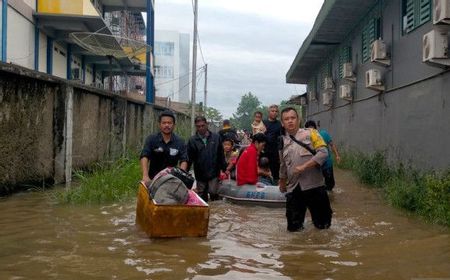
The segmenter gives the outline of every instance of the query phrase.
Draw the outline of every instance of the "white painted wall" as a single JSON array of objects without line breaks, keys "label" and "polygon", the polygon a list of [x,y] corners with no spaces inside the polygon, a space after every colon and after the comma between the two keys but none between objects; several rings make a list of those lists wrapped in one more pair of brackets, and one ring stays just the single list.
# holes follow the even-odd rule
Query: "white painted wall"
[{"label": "white painted wall", "polygon": [[54,44],[53,55],[53,75],[66,79],[67,77],[67,52],[66,47],[64,47],[60,44],[55,42]]},{"label": "white painted wall", "polygon": [[47,37],[44,33],[40,32],[39,37],[39,69],[37,69],[41,72],[46,72],[47,70]]},{"label": "white painted wall", "polygon": [[27,19],[10,7],[8,7],[7,28],[7,61],[16,64],[32,69],[34,69],[34,40],[35,36],[34,31],[34,24],[27,20]]},{"label": "white painted wall", "polygon": [[36,2],[38,1],[34,0],[23,0],[23,2],[24,2],[34,10],[36,10]]}]

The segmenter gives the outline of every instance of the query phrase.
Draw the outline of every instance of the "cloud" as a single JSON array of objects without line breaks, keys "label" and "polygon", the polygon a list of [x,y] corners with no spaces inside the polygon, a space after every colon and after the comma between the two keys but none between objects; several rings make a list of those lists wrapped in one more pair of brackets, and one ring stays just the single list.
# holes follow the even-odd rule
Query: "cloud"
[{"label": "cloud", "polygon": [[[289,85],[285,84],[285,76],[302,42],[311,29],[314,19],[322,3],[318,1],[280,0],[276,1],[254,0],[216,0],[212,1],[200,1],[199,26],[200,41],[205,59],[208,64],[208,105],[216,108],[222,112],[225,117],[229,117],[235,112],[242,95],[250,91],[258,96],[259,100],[264,104],[278,103],[303,90],[301,86]],[[156,5],[155,16],[156,29],[175,30],[186,33],[192,33],[193,25],[193,16],[192,5],[189,0],[167,0]],[[202,80],[197,91],[197,101],[203,101]],[[198,65],[204,64],[198,52]]]}]

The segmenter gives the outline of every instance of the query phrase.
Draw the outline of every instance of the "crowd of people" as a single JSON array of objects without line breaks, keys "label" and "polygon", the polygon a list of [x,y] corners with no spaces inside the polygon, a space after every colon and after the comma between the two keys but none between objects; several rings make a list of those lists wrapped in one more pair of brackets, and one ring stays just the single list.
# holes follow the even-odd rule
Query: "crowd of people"
[{"label": "crowd of people", "polygon": [[177,166],[188,173],[192,165],[196,183],[196,192],[205,201],[219,199],[218,190],[221,180],[234,179],[238,187],[247,184],[279,185],[280,192],[286,193],[286,207],[287,229],[291,231],[302,230],[306,211],[310,211],[313,223],[319,230],[330,227],[332,212],[327,191],[331,191],[335,185],[331,154],[331,150],[339,163],[340,158],[337,148],[328,132],[323,129],[316,130],[321,125],[310,120],[306,122],[304,128],[300,128],[301,118],[293,107],[284,108],[281,112],[281,122],[278,118],[279,110],[278,105],[270,105],[267,119],[263,119],[263,112],[256,111],[251,125],[252,131],[239,134],[231,125],[230,120],[224,120],[222,129],[217,133],[212,132],[205,117],[199,116],[194,119],[196,133],[188,139],[187,145],[174,131],[176,120],[175,115],[170,111],[163,111],[159,117],[159,132],[147,137],[140,158],[143,182],[148,184],[157,173],[165,168]]}]

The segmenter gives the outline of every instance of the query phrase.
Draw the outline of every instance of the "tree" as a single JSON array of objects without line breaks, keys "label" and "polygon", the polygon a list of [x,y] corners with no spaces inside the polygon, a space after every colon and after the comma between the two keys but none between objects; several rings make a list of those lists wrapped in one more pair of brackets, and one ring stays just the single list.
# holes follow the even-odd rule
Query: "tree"
[{"label": "tree", "polygon": [[257,97],[250,92],[249,92],[242,97],[236,112],[233,115],[232,121],[236,128],[241,129],[246,129],[251,131],[251,124],[253,120],[253,115],[255,111],[262,110],[261,103]]},{"label": "tree", "polygon": [[208,122],[209,123],[213,124],[216,126],[220,125],[223,120],[223,117],[221,113],[216,109],[212,107],[207,107],[205,112],[204,115]]}]

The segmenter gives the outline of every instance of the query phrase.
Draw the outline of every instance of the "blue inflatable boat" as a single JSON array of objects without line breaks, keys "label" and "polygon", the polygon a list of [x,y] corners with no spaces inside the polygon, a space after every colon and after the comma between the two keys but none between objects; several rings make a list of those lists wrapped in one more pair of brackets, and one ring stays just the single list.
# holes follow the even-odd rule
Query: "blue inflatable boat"
[{"label": "blue inflatable boat", "polygon": [[236,181],[232,180],[224,180],[221,184],[218,191],[219,195],[229,201],[240,204],[252,205],[256,205],[270,207],[285,207],[286,201],[285,194],[281,193],[278,186],[250,185],[236,186]]}]

